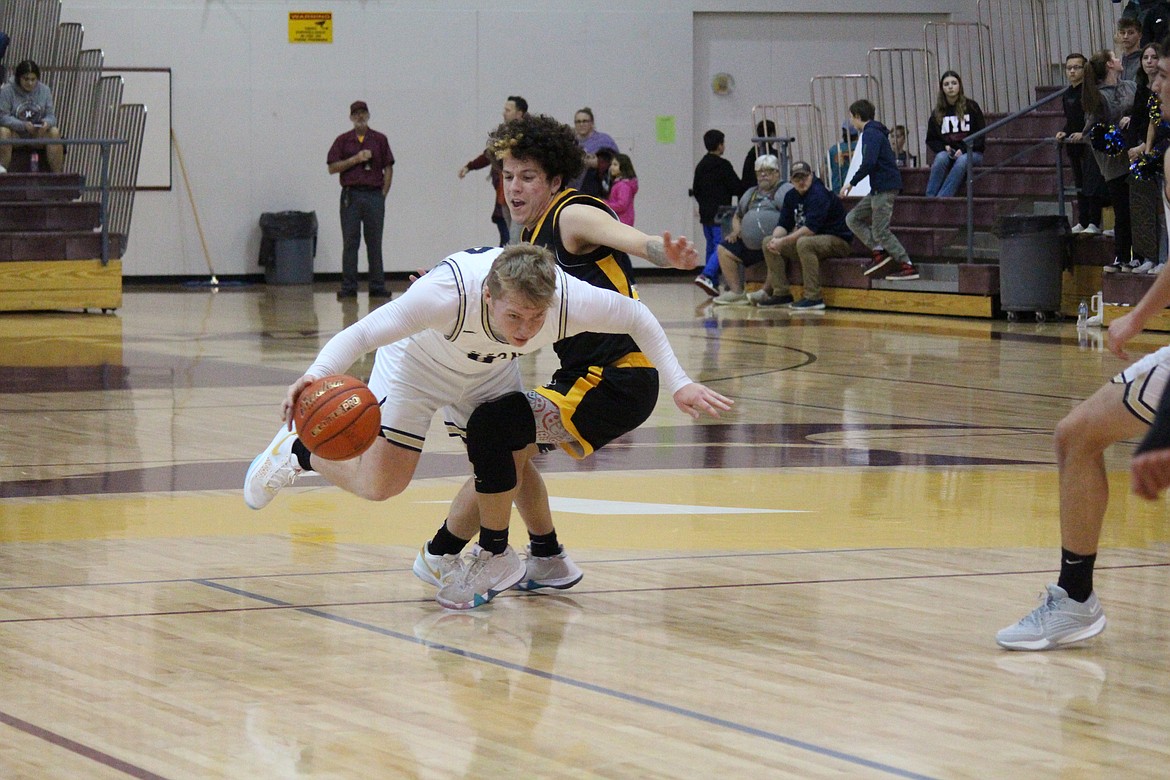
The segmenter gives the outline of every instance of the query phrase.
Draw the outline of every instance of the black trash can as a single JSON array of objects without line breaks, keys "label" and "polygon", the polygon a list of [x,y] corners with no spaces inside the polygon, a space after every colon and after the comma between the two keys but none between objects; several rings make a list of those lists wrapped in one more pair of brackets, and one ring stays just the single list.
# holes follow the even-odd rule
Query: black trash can
[{"label": "black trash can", "polygon": [[259,222],[262,232],[259,256],[259,263],[265,270],[265,283],[279,285],[308,284],[313,282],[313,260],[316,250],[318,224],[315,212],[286,211],[277,213],[262,213]]},{"label": "black trash can", "polygon": [[999,259],[1000,279],[1000,307],[1013,319],[1012,314],[1021,311],[1033,311],[1041,321],[1046,313],[1060,313],[1062,297],[1062,274],[1066,258],[1069,229],[1067,219],[1058,215],[1005,215],[997,221],[995,232],[1000,239]]}]

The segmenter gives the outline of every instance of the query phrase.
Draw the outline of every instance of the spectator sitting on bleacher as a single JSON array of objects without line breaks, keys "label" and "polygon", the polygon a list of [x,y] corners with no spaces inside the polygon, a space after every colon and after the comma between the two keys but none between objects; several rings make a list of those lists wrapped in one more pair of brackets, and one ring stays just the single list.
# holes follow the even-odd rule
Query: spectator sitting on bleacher
[{"label": "spectator sitting on bleacher", "polygon": [[948,70],[941,75],[936,106],[928,121],[926,144],[933,156],[926,192],[926,196],[953,197],[965,181],[968,167],[980,164],[985,146],[983,137],[977,139],[970,149],[965,141],[966,137],[984,128],[986,124],[982,110],[976,101],[965,96],[961,79],[956,71]]},{"label": "spectator sitting on bleacher", "polygon": [[759,185],[750,189],[741,196],[732,219],[731,229],[717,248],[722,273],[729,289],[713,299],[717,305],[749,303],[744,288],[742,269],[764,261],[763,242],[770,237],[778,223],[785,196],[792,185],[786,182],[782,187],[779,161],[775,155],[760,155],[755,162],[755,174]]},{"label": "spectator sitting on bleacher", "polygon": [[908,139],[907,132],[907,128],[903,125],[896,125],[892,130],[889,137],[895,156],[895,160],[897,167],[917,167],[917,156],[910,153],[906,147]]},{"label": "spectator sitting on bleacher", "polygon": [[[1121,80],[1122,64],[1112,50],[1103,50],[1091,58],[1085,71],[1082,94],[1082,102],[1086,117],[1083,131],[1087,136],[1095,125],[1100,125],[1102,130],[1115,125],[1122,130],[1128,125],[1128,114],[1133,106],[1136,84],[1132,81]],[[1093,147],[1093,155],[1105,180],[1114,213],[1114,245],[1115,259],[1104,271],[1117,271],[1127,267],[1131,259],[1132,241],[1128,185],[1129,161],[1123,147],[1110,154]]]},{"label": "spectator sitting on bleacher", "polygon": [[850,166],[850,161],[858,139],[858,131],[847,119],[842,126],[841,140],[830,149],[827,154],[829,163],[830,181],[829,188],[836,193],[844,184],[846,175]]},{"label": "spectator sitting on bleacher", "polygon": [[[57,124],[50,87],[40,82],[40,69],[33,60],[24,60],[15,67],[15,80],[0,87],[0,140],[15,138],[61,138]],[[45,148],[50,171],[61,172],[63,161],[63,147],[58,144],[47,144]],[[0,169],[6,171],[11,163],[13,146],[0,143]]]},{"label": "spectator sitting on bleacher", "polygon": [[[817,311],[825,308],[820,285],[820,260],[848,256],[852,236],[846,224],[844,207],[839,198],[818,179],[807,162],[796,162],[791,167],[790,180],[792,187],[784,197],[778,224],[762,247],[769,273],[764,287],[748,296],[749,302],[759,306],[780,306],[790,304],[793,311]],[[800,301],[792,302],[785,266],[785,259],[800,260],[803,281],[803,296]]]},{"label": "spectator sitting on bleacher", "polygon": [[1096,161],[1088,151],[1082,131],[1085,125],[1085,115],[1082,103],[1083,82],[1086,69],[1087,59],[1082,53],[1068,54],[1065,60],[1065,73],[1069,86],[1062,98],[1062,105],[1066,121],[1064,127],[1054,137],[1064,141],[1063,148],[1069,160],[1077,193],[1078,223],[1071,229],[1073,234],[1095,235],[1101,233],[1102,211],[1107,195],[1106,185]]}]

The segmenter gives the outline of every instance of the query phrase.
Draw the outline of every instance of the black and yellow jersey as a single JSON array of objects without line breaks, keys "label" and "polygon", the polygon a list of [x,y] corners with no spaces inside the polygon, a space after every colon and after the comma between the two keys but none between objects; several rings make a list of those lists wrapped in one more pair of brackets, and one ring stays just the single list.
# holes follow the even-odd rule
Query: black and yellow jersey
[{"label": "black and yellow jersey", "polygon": [[[534,229],[524,228],[520,239],[552,250],[559,266],[567,273],[597,287],[615,291],[627,297],[638,299],[629,255],[609,247],[601,246],[586,254],[578,255],[570,253],[562,243],[559,220],[562,209],[567,206],[580,204],[604,210],[616,220],[616,216],[603,200],[567,188],[559,193],[542,216]],[[564,369],[611,365],[631,353],[640,351],[633,339],[623,334],[582,333],[556,342],[554,348]]]}]

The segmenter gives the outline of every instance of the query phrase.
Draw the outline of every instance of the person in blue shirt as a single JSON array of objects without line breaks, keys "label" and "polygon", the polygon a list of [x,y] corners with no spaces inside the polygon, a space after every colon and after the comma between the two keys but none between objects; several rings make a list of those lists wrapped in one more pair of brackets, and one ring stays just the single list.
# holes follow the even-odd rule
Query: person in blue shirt
[{"label": "person in blue shirt", "polygon": [[[763,247],[768,274],[764,287],[748,296],[750,302],[759,306],[779,306],[790,305],[793,311],[812,311],[825,309],[820,286],[820,263],[823,259],[849,256],[852,236],[846,224],[844,206],[838,197],[817,178],[807,162],[799,161],[792,164],[790,171],[791,190],[784,196],[777,225]],[[787,259],[800,260],[803,281],[803,299],[793,302],[785,267]]]}]

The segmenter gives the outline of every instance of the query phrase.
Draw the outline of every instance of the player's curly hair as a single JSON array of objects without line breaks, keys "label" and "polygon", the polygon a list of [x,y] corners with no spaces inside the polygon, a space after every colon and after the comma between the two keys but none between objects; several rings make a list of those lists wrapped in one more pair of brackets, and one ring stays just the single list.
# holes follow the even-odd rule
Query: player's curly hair
[{"label": "player's curly hair", "polygon": [[577,141],[573,128],[548,115],[527,115],[499,125],[489,136],[487,147],[498,160],[507,156],[536,162],[550,179],[560,175],[562,186],[579,176],[584,169],[584,153]]}]

